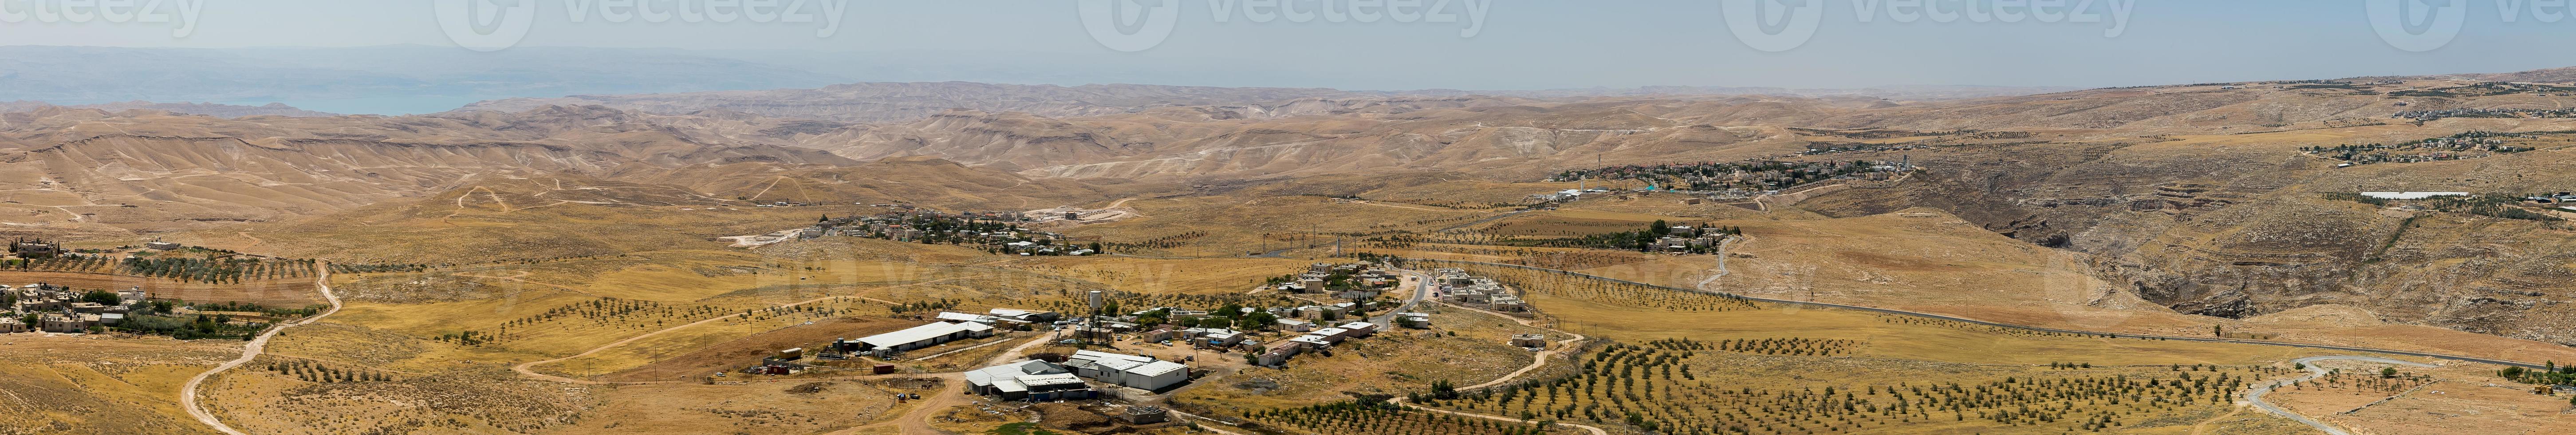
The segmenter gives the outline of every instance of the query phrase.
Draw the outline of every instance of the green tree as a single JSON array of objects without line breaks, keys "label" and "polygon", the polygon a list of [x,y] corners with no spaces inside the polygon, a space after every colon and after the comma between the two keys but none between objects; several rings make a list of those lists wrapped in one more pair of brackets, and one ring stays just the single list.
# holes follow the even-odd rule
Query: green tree
[{"label": "green tree", "polygon": [[119,305],[123,304],[122,298],[116,293],[104,290],[91,290],[83,294],[81,301],[106,305]]},{"label": "green tree", "polygon": [[1664,220],[1655,220],[1650,226],[1650,232],[1656,236],[1668,236],[1672,231],[1668,222]]},{"label": "green tree", "polygon": [[2393,367],[2384,367],[2380,372],[2381,377],[2386,378],[2393,378],[2397,376],[2398,370]]}]

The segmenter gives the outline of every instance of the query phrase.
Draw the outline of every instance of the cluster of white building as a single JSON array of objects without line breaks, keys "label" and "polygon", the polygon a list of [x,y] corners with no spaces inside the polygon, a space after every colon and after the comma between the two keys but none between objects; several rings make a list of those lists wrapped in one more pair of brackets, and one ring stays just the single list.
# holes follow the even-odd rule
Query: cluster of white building
[{"label": "cluster of white building", "polygon": [[1279,284],[1274,288],[1284,293],[1300,294],[1305,293],[1324,293],[1332,290],[1331,285],[1336,279],[1345,280],[1354,291],[1371,292],[1400,283],[1400,275],[1376,264],[1368,263],[1348,263],[1344,264],[1312,263],[1308,271],[1300,273],[1287,282]]},{"label": "cluster of white building", "polygon": [[1072,400],[1096,398],[1102,393],[1089,382],[1097,382],[1150,391],[1159,391],[1181,384],[1189,379],[1189,366],[1176,362],[1159,360],[1153,357],[1080,350],[1062,363],[1031,359],[970,371],[965,374],[972,393],[997,396],[1006,400]]},{"label": "cluster of white building", "polygon": [[1022,324],[1044,324],[1058,321],[1062,318],[1061,314],[1049,311],[1002,308],[994,308],[983,314],[941,312],[934,317],[939,321],[902,330],[855,339],[835,339],[829,348],[838,354],[886,357],[896,356],[905,351],[923,348],[963,339],[991,337],[997,327]]},{"label": "cluster of white building", "polygon": [[1306,352],[1323,351],[1351,339],[1373,336],[1379,329],[1378,325],[1365,322],[1350,322],[1339,326],[1312,330],[1303,335],[1268,345],[1262,349],[1262,353],[1251,359],[1254,364],[1274,367],[1285,363],[1290,358]]},{"label": "cluster of white building", "polygon": [[1433,270],[1437,276],[1438,284],[1435,295],[1444,300],[1455,304],[1507,313],[1524,312],[1528,311],[1527,303],[1520,297],[1512,294],[1496,281],[1489,278],[1472,276],[1458,268],[1439,268]]},{"label": "cluster of white building", "polygon": [[[15,302],[6,307],[10,311],[0,316],[0,333],[40,331],[62,333],[74,333],[86,331],[99,326],[113,326],[121,323],[130,314],[143,310],[149,295],[138,287],[116,293],[123,302],[115,305],[82,301],[83,292],[66,287],[37,283],[15,288],[0,286],[0,291],[11,292]],[[34,314],[37,319],[35,324],[28,324],[21,318]]]}]

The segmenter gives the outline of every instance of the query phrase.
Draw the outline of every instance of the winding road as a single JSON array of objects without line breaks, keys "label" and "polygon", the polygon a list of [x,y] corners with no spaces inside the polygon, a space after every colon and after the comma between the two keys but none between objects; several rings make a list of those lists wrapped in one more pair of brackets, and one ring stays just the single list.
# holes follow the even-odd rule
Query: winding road
[{"label": "winding road", "polygon": [[1715,255],[1717,257],[1715,273],[1695,284],[1695,288],[1704,292],[1712,292],[1705,287],[1709,284],[1730,274],[1727,264],[1728,251],[1732,244],[1739,240],[1742,236],[1730,236],[1721,241]]},{"label": "winding road", "polygon": [[2314,420],[2264,401],[2261,397],[2279,386],[2302,382],[2324,376],[2328,373],[2328,369],[2315,365],[2319,361],[2337,360],[2354,361],[2420,367],[2434,367],[2433,365],[2392,359],[2360,356],[2321,356],[2296,359],[2294,362],[2307,368],[2311,373],[2306,376],[2260,385],[2249,390],[2245,395],[2246,400],[2259,409],[2303,423],[2332,435],[2351,435],[2350,433],[2319,421]]},{"label": "winding road", "polygon": [[329,304],[328,310],[293,322],[278,324],[247,343],[241,356],[191,378],[185,383],[180,394],[181,405],[189,414],[200,422],[220,432],[235,435],[242,435],[242,432],[223,423],[212,413],[202,408],[197,399],[197,391],[204,382],[212,376],[248,363],[263,353],[264,347],[269,341],[289,327],[306,325],[342,310],[343,304],[329,285],[330,271],[329,264],[317,261],[315,265],[317,288]]},{"label": "winding road", "polygon": [[[1460,388],[1457,390],[1472,390],[1502,385],[1518,379],[1545,366],[1551,358],[1559,354],[1574,350],[1573,345],[1588,338],[1583,335],[1538,325],[1533,320],[1518,318],[1490,311],[1470,308],[1459,307],[1465,309],[1499,317],[1530,327],[1542,329],[1569,336],[1568,339],[1557,341],[1556,345],[1537,354],[1531,364],[1504,376],[1488,382]],[[1467,417],[1517,423],[1526,422],[1521,419],[1508,417],[1429,408],[1416,407],[1425,411]],[[1606,430],[1593,426],[1561,422],[1557,424],[1583,429],[1595,435],[1609,435]],[[1408,401],[1406,397],[1399,396],[1388,399],[1390,403],[1402,404]]]},{"label": "winding road", "polygon": [[[948,433],[930,425],[929,420],[936,413],[971,403],[967,398],[964,372],[926,374],[943,380],[942,390],[929,397],[913,403],[913,408],[902,415],[886,421],[835,431],[833,435],[860,434],[866,430],[893,426],[901,435],[943,435]],[[982,366],[995,366],[1016,360],[1018,355],[1030,348],[1051,341],[1055,334],[1039,334],[1030,340],[992,357]]]}]

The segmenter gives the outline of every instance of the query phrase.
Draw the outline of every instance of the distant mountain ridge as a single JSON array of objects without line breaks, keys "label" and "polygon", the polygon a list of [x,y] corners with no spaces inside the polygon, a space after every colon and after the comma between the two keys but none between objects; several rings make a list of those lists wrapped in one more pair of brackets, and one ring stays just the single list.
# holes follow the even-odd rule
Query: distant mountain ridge
[{"label": "distant mountain ridge", "polygon": [[[154,110],[182,114],[203,115],[227,118],[238,118],[254,116],[319,117],[339,116],[343,114],[307,110],[280,103],[273,103],[257,106],[186,102],[176,103],[158,103],[138,100],[126,102],[60,106],[78,109],[95,109],[111,111],[136,110]],[[0,112],[20,112],[31,111],[46,107],[57,107],[52,104],[34,101],[15,101],[11,102],[0,102]]]},{"label": "distant mountain ridge", "polygon": [[1856,98],[1907,101],[1947,100],[2027,95],[2077,90],[2073,88],[1961,86],[1935,86],[1852,89],[1811,89],[1671,86],[1515,91],[1418,90],[1408,91],[1354,91],[1319,88],[1240,88],[1123,84],[1066,86],[957,82],[845,83],[821,88],[622,95],[580,95],[556,98],[517,98],[476,102],[457,111],[518,112],[551,105],[597,105],[650,113],[676,115],[710,110],[849,123],[897,123],[927,119],[953,109],[987,112],[1014,112],[1053,117],[1094,116],[1142,112],[1167,108],[1194,107],[1228,113],[1240,119],[1369,112],[1368,107],[1403,105],[1405,101],[1492,99],[1515,105],[1549,99],[1569,102],[1602,97],[1649,98],[1712,98],[1751,95],[1818,98]]},{"label": "distant mountain ridge", "polygon": [[[439,96],[487,99],[537,95],[670,92],[819,86],[852,81],[848,78],[758,63],[669,50],[541,47],[522,47],[498,53],[479,53],[447,47],[398,45],[342,48],[288,47],[221,49],[25,46],[0,46],[0,80],[6,80],[7,98],[75,105],[133,101],[297,101]],[[186,65],[187,74],[172,74],[172,65]]]}]

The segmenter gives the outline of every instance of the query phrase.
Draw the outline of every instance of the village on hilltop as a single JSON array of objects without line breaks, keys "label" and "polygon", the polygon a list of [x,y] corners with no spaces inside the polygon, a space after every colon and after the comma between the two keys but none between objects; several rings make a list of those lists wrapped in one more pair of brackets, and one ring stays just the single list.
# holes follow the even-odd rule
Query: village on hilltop
[{"label": "village on hilltop", "polygon": [[[1380,262],[1316,263],[1299,272],[1270,279],[1255,290],[1311,303],[1292,306],[1161,306],[1122,310],[1109,291],[1086,292],[1088,315],[1024,308],[997,307],[979,311],[942,310],[902,316],[927,323],[859,338],[816,338],[819,344],[780,350],[738,371],[714,374],[708,381],[735,375],[809,377],[827,373],[899,374],[930,373],[914,363],[1032,338],[1030,345],[1054,345],[996,365],[961,370],[968,391],[1001,402],[1113,401],[1131,403],[1108,417],[1139,425],[1170,421],[1163,408],[1143,405],[1191,384],[1218,369],[1284,368],[1300,355],[1326,355],[1384,333],[1388,326],[1432,334],[1432,314],[1403,310],[1425,300],[1519,318],[1532,318],[1536,313],[1515,292],[1492,279],[1470,275],[1463,269],[1441,268],[1425,273],[1400,270]],[[1496,342],[1537,351],[1549,346],[1545,336],[1532,334],[1489,337]],[[1412,291],[1411,301],[1389,300],[1388,295]]]}]

